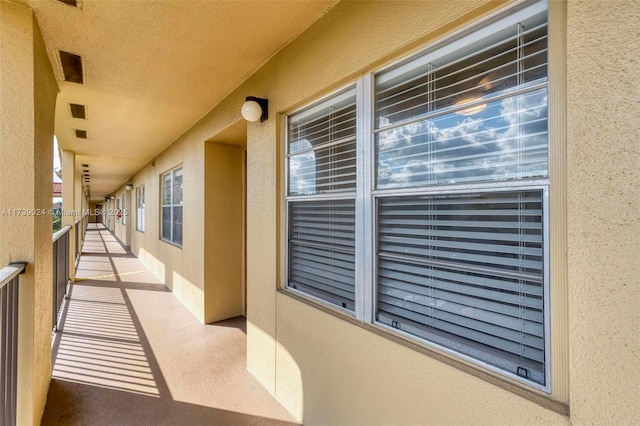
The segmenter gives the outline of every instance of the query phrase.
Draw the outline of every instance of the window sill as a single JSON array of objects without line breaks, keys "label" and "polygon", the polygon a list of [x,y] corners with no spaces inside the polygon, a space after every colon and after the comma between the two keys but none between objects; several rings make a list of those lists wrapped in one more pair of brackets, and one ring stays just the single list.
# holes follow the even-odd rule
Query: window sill
[{"label": "window sill", "polygon": [[181,249],[184,247],[181,245],[179,245],[168,240],[167,240],[160,238],[160,241],[168,244],[177,248]]},{"label": "window sill", "polygon": [[569,405],[552,399],[548,396],[525,387],[519,383],[511,381],[507,378],[499,376],[499,373],[493,373],[471,363],[467,363],[455,357],[428,346],[410,338],[392,332],[381,326],[364,322],[346,312],[311,299],[285,288],[279,288],[277,292],[345,321],[351,324],[388,339],[395,343],[430,357],[452,367],[479,378],[500,388],[529,400],[545,408],[566,416],[569,416]]}]

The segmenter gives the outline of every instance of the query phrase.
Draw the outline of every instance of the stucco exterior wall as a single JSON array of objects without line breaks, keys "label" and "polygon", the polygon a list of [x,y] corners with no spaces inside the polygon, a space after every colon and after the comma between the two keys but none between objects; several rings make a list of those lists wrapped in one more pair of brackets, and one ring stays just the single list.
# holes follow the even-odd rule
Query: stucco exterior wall
[{"label": "stucco exterior wall", "polygon": [[[130,216],[128,220],[131,224],[131,251],[156,275],[160,278],[200,321],[204,323],[204,240],[203,236],[204,220],[204,140],[191,135],[189,131],[132,177],[129,182],[133,183],[134,189],[130,204]],[[179,247],[161,239],[160,228],[161,175],[179,166],[183,167],[183,246]],[[135,201],[135,187],[145,184],[145,232],[136,231],[134,216],[136,206]]]},{"label": "stucco exterior wall", "polygon": [[204,237],[205,245],[204,257],[205,261],[205,298],[204,302],[205,322],[209,323],[235,317],[244,314],[244,199],[244,147],[221,143],[207,142],[205,146],[205,207],[204,211],[205,221]]},{"label": "stucco exterior wall", "polygon": [[640,274],[640,213],[640,127],[638,123],[640,102],[640,2],[622,1],[607,2],[573,1],[568,2],[567,37],[567,123],[568,159],[567,163],[568,189],[568,260],[570,329],[571,417],[574,424],[640,424]]},{"label": "stucco exterior wall", "polygon": [[[38,25],[31,10],[25,7],[0,1],[0,153],[0,209],[50,209],[52,205],[51,183],[52,179],[54,111],[58,88],[44,46]],[[28,261],[26,273],[20,277],[19,313],[17,425],[39,425],[46,398],[51,370],[52,248],[52,218],[48,215],[36,215],[0,216],[0,268],[14,261]]]},{"label": "stucco exterior wall", "polygon": [[[632,257],[638,247],[638,139],[636,119],[638,86],[637,46],[627,40],[637,40],[638,4],[630,1],[610,2],[570,1],[564,29],[568,44],[567,82],[563,76],[556,81],[567,89],[566,116],[554,117],[566,131],[568,154],[566,163],[569,231],[567,243],[569,303],[553,309],[570,310],[568,338],[569,355],[561,359],[571,378],[562,382],[567,395],[559,397],[562,407],[518,395],[514,388],[484,379],[460,366],[426,354],[276,291],[283,286],[283,142],[280,116],[422,46],[506,3],[477,1],[445,2],[341,2],[266,64],[133,178],[135,187],[145,182],[147,194],[147,232],[133,235],[133,251],[166,281],[176,294],[202,321],[206,237],[202,237],[205,141],[236,122],[245,95],[269,98],[270,120],[247,125],[247,368],[304,424],[633,424],[640,421],[637,402],[639,393],[637,260]],[[184,249],[179,249],[158,240],[159,174],[181,163],[185,171]]]},{"label": "stucco exterior wall", "polygon": [[[307,424],[566,424],[569,418],[460,370],[304,304],[274,290],[283,284],[282,257],[282,139],[278,132],[279,121],[274,129],[266,123],[248,126],[248,367],[294,415]],[[421,3],[404,4],[401,9],[389,3],[342,3],[287,47],[238,91],[269,97],[277,112],[285,112],[353,80],[363,73],[401,57],[403,53],[436,39],[445,33],[471,22],[490,8],[480,2],[452,2],[445,8],[434,8],[433,4]],[[269,83],[276,78],[276,91]]]}]

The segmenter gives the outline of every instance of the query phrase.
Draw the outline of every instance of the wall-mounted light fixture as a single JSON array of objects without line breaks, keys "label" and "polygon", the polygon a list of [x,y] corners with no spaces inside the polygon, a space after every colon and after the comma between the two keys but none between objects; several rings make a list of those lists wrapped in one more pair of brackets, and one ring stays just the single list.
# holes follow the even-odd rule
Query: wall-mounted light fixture
[{"label": "wall-mounted light fixture", "polygon": [[105,197],[104,201],[106,202],[109,201],[109,197]]},{"label": "wall-mounted light fixture", "polygon": [[483,97],[479,95],[474,94],[470,94],[469,96],[459,99],[453,104],[457,107],[463,106],[468,104],[472,104],[467,108],[455,111],[460,115],[469,116],[474,115],[483,111],[487,107],[487,103],[483,102]]},{"label": "wall-mounted light fixture", "polygon": [[127,191],[131,191],[133,188],[133,184],[127,184],[126,183],[125,188]]},{"label": "wall-mounted light fixture", "polygon": [[241,109],[242,116],[246,120],[250,122],[254,122],[259,119],[261,123],[268,119],[268,99],[259,98],[251,96],[247,96],[246,100]]},{"label": "wall-mounted light fixture", "polygon": [[454,106],[459,107],[468,106],[467,108],[456,110],[456,114],[467,116],[478,114],[486,109],[487,103],[484,99],[486,92],[494,86],[490,78],[491,74],[481,77],[487,72],[480,69],[472,69],[460,73],[455,80],[456,91],[459,93],[454,99]]},{"label": "wall-mounted light fixture", "polygon": [[115,198],[115,195],[111,195],[110,199],[111,197],[111,200],[115,200],[116,196]]}]

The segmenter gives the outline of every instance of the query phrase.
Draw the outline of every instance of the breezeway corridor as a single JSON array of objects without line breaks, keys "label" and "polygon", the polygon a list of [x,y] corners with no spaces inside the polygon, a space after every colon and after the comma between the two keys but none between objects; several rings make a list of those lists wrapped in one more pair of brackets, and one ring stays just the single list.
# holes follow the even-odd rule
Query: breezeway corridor
[{"label": "breezeway corridor", "polygon": [[63,319],[62,330],[56,335],[53,348],[53,373],[42,425],[273,425],[294,424],[294,419],[259,383],[246,369],[245,319],[240,317],[210,325],[202,325],[173,295],[162,283],[101,224],[90,224]]}]

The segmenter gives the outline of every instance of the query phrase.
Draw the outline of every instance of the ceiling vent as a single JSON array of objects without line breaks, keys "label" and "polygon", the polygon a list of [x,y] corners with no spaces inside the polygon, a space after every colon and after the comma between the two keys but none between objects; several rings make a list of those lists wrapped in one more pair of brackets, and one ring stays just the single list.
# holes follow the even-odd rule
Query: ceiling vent
[{"label": "ceiling vent", "polygon": [[86,119],[86,106],[84,105],[70,103],[69,105],[70,105],[71,116],[74,118],[82,119]]},{"label": "ceiling vent", "polygon": [[87,139],[87,131],[85,130],[77,130],[76,128],[75,133],[76,137],[79,138],[83,139]]},{"label": "ceiling vent", "polygon": [[59,51],[59,56],[65,82],[66,81],[73,82],[75,83],[84,84],[84,74],[82,57],[68,52],[63,51]]},{"label": "ceiling vent", "polygon": [[74,7],[79,8],[79,4],[77,0],[56,0],[64,4]]}]

